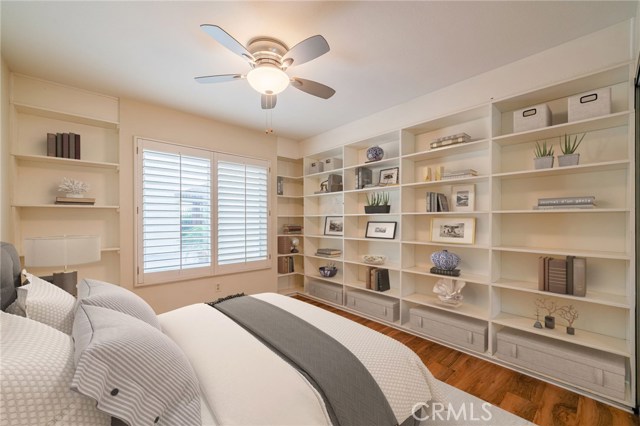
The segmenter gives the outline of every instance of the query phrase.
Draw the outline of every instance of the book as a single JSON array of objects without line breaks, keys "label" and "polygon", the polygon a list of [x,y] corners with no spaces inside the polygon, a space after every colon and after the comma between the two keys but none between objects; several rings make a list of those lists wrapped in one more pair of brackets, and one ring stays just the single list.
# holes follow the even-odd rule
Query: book
[{"label": "book", "polygon": [[538,206],[568,205],[592,204],[595,205],[596,201],[594,196],[582,196],[580,197],[568,197],[546,198],[542,198],[538,199]]},{"label": "book", "polygon": [[80,152],[81,146],[81,141],[80,143],[81,138],[80,134],[75,134],[74,141],[75,139],[75,159],[80,160],[81,158],[81,150]]},{"label": "book", "polygon": [[375,271],[376,276],[376,280],[377,286],[374,290],[382,292],[390,289],[389,270],[384,268],[380,268]]},{"label": "book", "polygon": [[541,256],[540,258],[539,256],[538,269],[538,290],[541,291],[545,291],[546,285],[546,257]]},{"label": "book", "polygon": [[326,257],[333,258],[337,258],[341,257],[341,253],[334,254],[330,254],[320,253],[316,252],[315,256]]},{"label": "book", "polygon": [[462,169],[464,170],[459,170],[447,172],[442,175],[445,176],[449,176],[466,175],[470,174],[473,175],[477,175],[477,171],[473,169]]},{"label": "book", "polygon": [[365,285],[366,289],[372,289],[372,278],[371,280],[372,274],[372,270],[377,268],[373,267],[368,267],[366,274],[365,281]]},{"label": "book", "polygon": [[466,174],[462,175],[443,176],[441,179],[442,180],[453,180],[458,179],[469,178],[477,176],[478,175],[470,174]]},{"label": "book", "polygon": [[467,134],[463,132],[452,135],[450,135],[438,138],[433,140],[432,143],[435,142],[439,142],[443,141],[456,139],[460,139],[460,138],[469,140],[470,136]]},{"label": "book", "polygon": [[566,293],[571,295],[573,294],[574,274],[573,275],[574,262],[575,256],[568,256],[566,257],[567,267],[567,278]]},{"label": "book", "polygon": [[342,250],[340,249],[326,248],[318,248],[316,252],[318,253],[325,254],[341,254],[342,252]]},{"label": "book", "polygon": [[55,157],[56,155],[56,135],[53,133],[47,133],[47,156],[50,156]]},{"label": "book", "polygon": [[562,205],[555,205],[533,206],[533,210],[551,210],[574,209],[591,209],[595,208],[595,204],[580,204],[572,205],[568,204]]},{"label": "book", "polygon": [[573,296],[586,297],[586,258],[582,257],[575,257],[573,260]]},{"label": "book", "polygon": [[75,159],[75,138],[76,134],[74,133],[69,133],[69,157],[67,158],[74,159]]},{"label": "book", "polygon": [[444,194],[438,192],[437,197],[437,202],[438,212],[447,212],[449,211],[449,207],[448,203],[447,198]]},{"label": "book", "polygon": [[373,290],[377,290],[378,286],[376,270],[377,272],[378,268],[371,268],[369,272],[371,283],[371,289]]},{"label": "book", "polygon": [[95,203],[95,198],[89,198],[85,197],[81,198],[65,197],[56,197],[55,204],[82,205],[94,205]]},{"label": "book", "polygon": [[547,272],[548,280],[548,291],[551,292],[561,294],[567,294],[567,261],[564,259],[559,259],[551,258],[548,263],[548,268]]},{"label": "book", "polygon": [[364,167],[357,167],[355,171],[356,178],[355,189],[361,189],[367,187],[365,186],[373,183],[372,178],[372,170],[368,168]]},{"label": "book", "polygon": [[56,157],[62,157],[62,152],[63,154],[62,147],[62,133],[56,133]]},{"label": "book", "polygon": [[62,157],[65,158],[70,158],[69,155],[69,133],[63,133],[62,136]]},{"label": "book", "polygon": [[460,276],[460,271],[459,269],[447,270],[441,269],[434,266],[430,268],[430,273],[439,275],[454,276]]},{"label": "book", "polygon": [[463,138],[457,138],[455,139],[450,139],[438,142],[431,142],[430,145],[430,149],[434,149],[462,143],[468,142],[470,140]]}]

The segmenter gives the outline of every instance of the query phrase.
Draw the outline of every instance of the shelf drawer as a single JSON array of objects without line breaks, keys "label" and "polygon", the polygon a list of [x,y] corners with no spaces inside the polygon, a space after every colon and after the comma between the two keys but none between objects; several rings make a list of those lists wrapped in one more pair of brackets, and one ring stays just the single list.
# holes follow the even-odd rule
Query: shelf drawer
[{"label": "shelf drawer", "polygon": [[362,313],[369,315],[391,322],[397,321],[399,317],[399,301],[395,299],[391,299],[386,297],[364,292],[355,290],[347,292],[347,306]]},{"label": "shelf drawer", "polygon": [[483,353],[487,351],[487,334],[488,324],[484,321],[468,318],[444,311],[421,308],[410,308],[410,325],[412,329],[423,334],[478,352]]},{"label": "shelf drawer", "polygon": [[497,349],[496,356],[501,359],[537,372],[557,378],[580,387],[586,388],[617,399],[625,400],[625,361],[624,357],[584,347],[570,343],[559,341],[513,329],[503,329],[497,333]]},{"label": "shelf drawer", "polygon": [[342,286],[324,282],[316,281],[312,281],[308,283],[308,293],[313,296],[323,299],[336,304],[343,305],[342,296]]}]

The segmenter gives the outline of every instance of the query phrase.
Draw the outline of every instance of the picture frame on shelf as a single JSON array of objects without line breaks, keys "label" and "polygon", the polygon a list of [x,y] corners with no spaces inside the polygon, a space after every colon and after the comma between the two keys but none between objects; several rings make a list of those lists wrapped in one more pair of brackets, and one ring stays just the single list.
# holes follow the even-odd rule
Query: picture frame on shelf
[{"label": "picture frame on shelf", "polygon": [[324,235],[333,236],[343,236],[344,230],[344,218],[341,216],[326,216],[325,220]]},{"label": "picture frame on shelf", "polygon": [[384,169],[380,170],[379,179],[379,186],[393,185],[397,185],[399,182],[399,167]]},{"label": "picture frame on shelf", "polygon": [[473,212],[475,209],[475,187],[474,183],[469,185],[456,185],[452,186],[451,199],[452,211],[457,212]]},{"label": "picture frame on shelf", "polygon": [[397,226],[397,222],[379,221],[368,221],[365,233],[365,238],[384,239],[389,239],[393,240],[395,237]]},{"label": "picture frame on shelf", "polygon": [[475,240],[475,218],[433,218],[431,221],[431,241],[435,242],[457,244],[474,244]]}]

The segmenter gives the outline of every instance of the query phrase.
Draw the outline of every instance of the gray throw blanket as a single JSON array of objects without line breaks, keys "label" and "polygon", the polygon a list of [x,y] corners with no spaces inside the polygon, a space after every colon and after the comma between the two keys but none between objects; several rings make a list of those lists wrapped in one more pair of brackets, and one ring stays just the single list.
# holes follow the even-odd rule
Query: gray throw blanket
[{"label": "gray throw blanket", "polygon": [[387,400],[374,378],[356,357],[340,343],[322,331],[296,316],[278,307],[246,295],[210,304],[250,332],[302,373],[319,392],[325,401],[328,412],[334,425],[339,426],[374,425],[397,425],[397,421]]}]

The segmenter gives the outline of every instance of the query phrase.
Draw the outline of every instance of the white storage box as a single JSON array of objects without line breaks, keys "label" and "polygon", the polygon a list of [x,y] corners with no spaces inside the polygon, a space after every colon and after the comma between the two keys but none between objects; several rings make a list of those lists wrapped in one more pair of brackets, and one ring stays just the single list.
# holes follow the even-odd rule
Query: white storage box
[{"label": "white storage box", "polygon": [[466,317],[453,313],[434,309],[420,308],[410,308],[410,325],[412,329],[423,334],[478,352],[483,353],[487,351],[487,333],[488,327],[487,322],[480,320]]},{"label": "white storage box", "polygon": [[501,359],[526,368],[608,396],[622,400],[625,400],[625,357],[618,355],[612,354],[566,342],[507,328],[497,332],[497,340],[498,344],[496,356]]},{"label": "white storage box", "polygon": [[347,306],[362,313],[391,322],[397,321],[399,317],[399,302],[398,300],[363,291],[354,290],[347,292]]},{"label": "white storage box", "polygon": [[312,281],[308,283],[308,293],[313,296],[323,299],[336,304],[343,305],[342,294],[342,286],[325,282],[317,281]]},{"label": "white storage box", "polygon": [[312,174],[319,173],[324,171],[324,163],[321,161],[312,161],[309,166],[309,170],[308,174]]},{"label": "white storage box", "polygon": [[333,157],[329,157],[331,158],[326,158],[322,160],[324,171],[329,171],[338,169],[342,168],[342,159]]},{"label": "white storage box", "polygon": [[608,87],[573,96],[568,98],[568,121],[570,122],[577,121],[599,116],[607,115],[611,113],[611,89]]},{"label": "white storage box", "polygon": [[517,133],[544,127],[551,125],[551,114],[547,104],[541,104],[529,107],[519,110],[513,112],[513,129],[514,133]]}]

